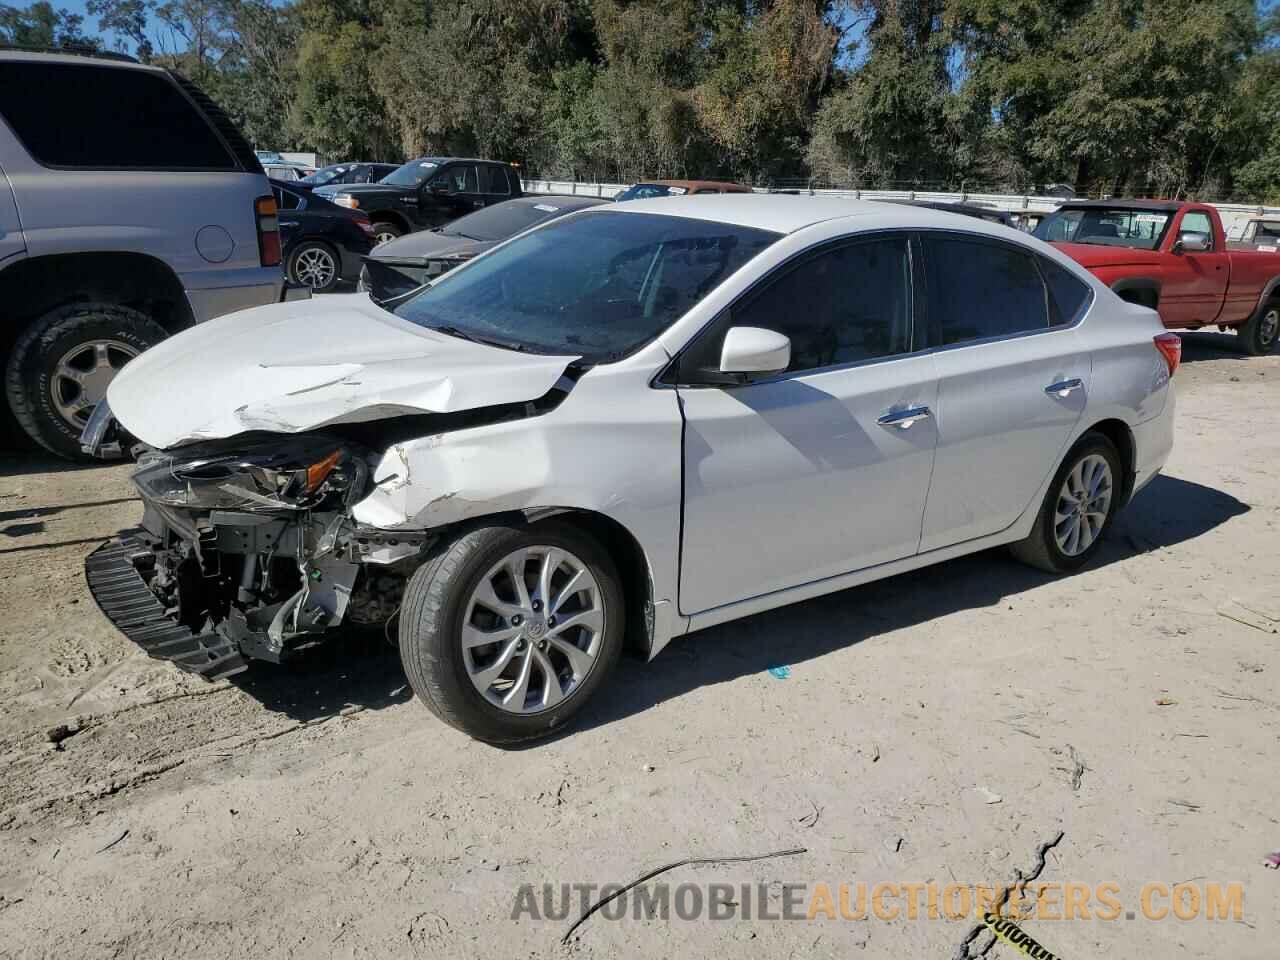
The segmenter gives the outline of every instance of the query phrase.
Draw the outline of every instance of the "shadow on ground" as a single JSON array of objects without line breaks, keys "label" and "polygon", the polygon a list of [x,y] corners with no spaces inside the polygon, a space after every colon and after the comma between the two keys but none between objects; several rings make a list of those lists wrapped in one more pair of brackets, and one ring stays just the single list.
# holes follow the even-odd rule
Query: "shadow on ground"
[{"label": "shadow on ground", "polygon": [[[966,608],[990,606],[1049,582],[1053,577],[1012,560],[1003,550],[989,550],[912,573],[897,576],[740,620],[675,640],[652,664],[625,657],[609,686],[562,735],[571,735],[574,729],[609,724],[705,685],[722,683],[775,666],[799,664],[882,633],[912,626]],[[331,715],[352,704],[375,710],[404,702],[412,697],[395,649],[380,636],[372,633],[341,638],[285,666],[256,663],[232,682],[273,710],[305,721]],[[1250,509],[1247,505],[1222,491],[1163,475],[1152,482],[1119,517],[1093,564],[1102,567],[1151,550],[1171,547],[1204,534]]]},{"label": "shadow on ground", "polygon": [[1253,356],[1246,352],[1239,336],[1233,332],[1192,332],[1178,331],[1182,342],[1182,363],[1193,363],[1211,360],[1254,360]]}]

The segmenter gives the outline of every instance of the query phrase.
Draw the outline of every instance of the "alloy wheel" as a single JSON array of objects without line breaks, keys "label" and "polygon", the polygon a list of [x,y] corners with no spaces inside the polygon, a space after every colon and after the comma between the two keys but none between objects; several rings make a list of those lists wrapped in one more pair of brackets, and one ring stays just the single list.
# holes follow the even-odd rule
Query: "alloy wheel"
[{"label": "alloy wheel", "polygon": [[1111,467],[1105,457],[1095,453],[1082,458],[1067,475],[1058,494],[1054,517],[1054,536],[1058,549],[1070,557],[1078,556],[1086,551],[1099,536],[1109,514],[1113,491],[1113,483]]},{"label": "alloy wheel", "polygon": [[68,351],[58,360],[49,382],[52,404],[63,420],[78,431],[84,427],[95,405],[105,397],[107,387],[122,367],[140,354],[136,348],[116,340],[97,340],[79,344]]},{"label": "alloy wheel", "polygon": [[465,667],[474,686],[490,703],[509,713],[534,714],[556,706],[576,692],[596,664],[601,650],[606,620],[602,592],[588,565],[567,550],[550,546],[533,546],[514,551],[491,567],[474,587],[465,607],[460,639]]},{"label": "alloy wheel", "polygon": [[333,256],[326,250],[320,247],[309,247],[299,254],[295,262],[295,272],[297,281],[308,285],[315,289],[324,289],[332,283],[336,274],[336,266]]}]

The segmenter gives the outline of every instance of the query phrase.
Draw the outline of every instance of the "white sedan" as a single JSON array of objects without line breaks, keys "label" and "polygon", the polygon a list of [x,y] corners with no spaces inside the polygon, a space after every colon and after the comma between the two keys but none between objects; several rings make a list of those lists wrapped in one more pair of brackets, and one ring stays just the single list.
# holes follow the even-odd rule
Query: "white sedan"
[{"label": "white sedan", "polygon": [[143,444],[135,481],[148,507],[143,530],[123,535],[88,558],[88,580],[106,613],[150,652],[212,678],[245,669],[249,658],[282,660],[351,623],[394,627],[412,688],[438,717],[485,741],[510,742],[545,735],[584,706],[629,643],[650,657],[684,633],[1002,544],[1046,571],[1071,572],[1087,562],[1119,509],[1160,470],[1170,451],[1179,342],[1150,310],[1126,303],[1055,249],[1010,228],[932,210],[824,198],[728,195],[641,201],[580,212],[521,235],[426,286],[378,307],[362,294],[262,307],[198,326],[153,348],[119,374],[83,438],[90,448],[120,426]]}]

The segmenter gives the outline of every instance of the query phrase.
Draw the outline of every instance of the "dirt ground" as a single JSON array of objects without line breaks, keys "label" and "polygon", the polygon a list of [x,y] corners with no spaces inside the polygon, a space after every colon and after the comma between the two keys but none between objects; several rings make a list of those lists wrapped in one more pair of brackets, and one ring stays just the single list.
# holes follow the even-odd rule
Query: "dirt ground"
[{"label": "dirt ground", "polygon": [[[543,884],[623,882],[682,858],[744,856],[802,846],[806,852],[748,863],[683,866],[662,876],[671,884],[764,884],[776,912],[786,883],[816,884],[1009,883],[1051,840],[1040,881],[1114,885],[1125,912],[1117,920],[1028,918],[1021,926],[1058,957],[1274,957],[1280,937],[1280,877],[1262,859],[1280,846],[1277,800],[1278,636],[1218,612],[1231,599],[1280,617],[1275,575],[1280,555],[1280,357],[1243,358],[1229,335],[1188,336],[1178,386],[1177,446],[1166,471],[1122,515],[1096,562],[1077,576],[1055,580],[991,551],[677,640],[651,664],[628,660],[578,726],[551,742],[513,751],[483,746],[439,725],[410,695],[394,651],[377,640],[348,641],[286,668],[257,667],[228,684],[208,685],[142,655],[99,614],[83,583],[82,559],[99,541],[140,517],[124,466],[75,469],[24,453],[0,461],[0,956],[83,957],[392,957],[411,956],[952,957],[988,947],[986,933],[962,948],[973,921],[922,918],[778,920],[593,916],[562,946],[569,919],[512,918],[521,884]],[[1243,884],[1241,920],[1148,920],[1138,895],[1148,881]],[[984,955],[1012,959],[1020,954],[999,942]],[[75,731],[54,745],[47,731],[63,723]]]}]

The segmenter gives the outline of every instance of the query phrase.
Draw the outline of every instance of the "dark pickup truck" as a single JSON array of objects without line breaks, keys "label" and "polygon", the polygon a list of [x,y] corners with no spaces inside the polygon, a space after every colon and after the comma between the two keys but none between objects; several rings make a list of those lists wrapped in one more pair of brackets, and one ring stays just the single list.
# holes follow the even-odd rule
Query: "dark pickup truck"
[{"label": "dark pickup truck", "polygon": [[364,212],[373,223],[375,242],[382,243],[415,231],[440,226],[490,204],[522,196],[521,180],[509,164],[487,160],[439,157],[422,157],[408,162],[376,183],[321,186],[313,192],[338,205]]}]

